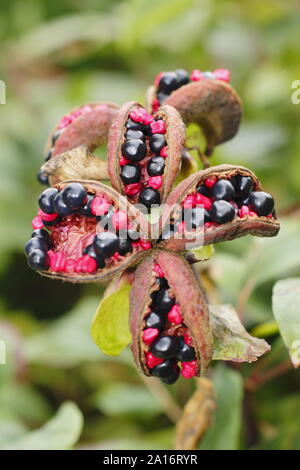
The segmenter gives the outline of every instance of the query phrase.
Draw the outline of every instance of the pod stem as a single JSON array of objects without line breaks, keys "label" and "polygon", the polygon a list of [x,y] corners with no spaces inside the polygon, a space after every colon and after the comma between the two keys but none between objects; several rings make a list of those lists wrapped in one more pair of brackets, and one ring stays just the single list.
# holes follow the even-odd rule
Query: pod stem
[{"label": "pod stem", "polygon": [[187,150],[190,151],[195,150],[197,153],[199,158],[202,163],[203,167],[203,169],[206,169],[210,167],[210,162],[208,158],[207,157],[212,155],[212,150],[209,154],[205,153],[208,152],[203,153],[198,146],[194,146],[192,147],[187,147]]}]

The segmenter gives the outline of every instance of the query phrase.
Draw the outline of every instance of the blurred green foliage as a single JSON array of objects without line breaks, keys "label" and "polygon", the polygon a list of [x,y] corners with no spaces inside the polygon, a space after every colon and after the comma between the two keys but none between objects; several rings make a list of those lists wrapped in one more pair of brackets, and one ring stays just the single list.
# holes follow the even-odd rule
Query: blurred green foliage
[{"label": "blurred green foliage", "polygon": [[[281,234],[274,240],[255,240],[249,237],[216,247],[216,255],[200,267],[210,300],[214,303],[230,303],[239,309],[248,328],[261,327],[273,320],[271,300],[272,288],[276,280],[300,274],[299,244],[300,224],[300,158],[299,107],[291,102],[292,82],[300,78],[299,43],[300,10],[297,0],[246,0],[239,2],[232,0],[103,0],[69,1],[3,0],[0,16],[1,57],[0,76],[7,86],[6,105],[1,105],[0,200],[0,336],[7,344],[7,364],[0,367],[0,446],[18,448],[116,448],[172,448],[174,435],[173,422],[158,395],[147,389],[133,366],[128,349],[117,358],[109,358],[99,353],[90,336],[90,322],[102,293],[102,287],[69,285],[41,278],[27,267],[22,249],[30,233],[30,221],[36,209],[36,198],[40,190],[35,175],[42,160],[43,147],[48,132],[60,116],[76,105],[91,100],[110,100],[120,104],[130,99],[143,100],[145,90],[159,71],[181,67],[207,69],[226,67],[232,70],[232,81],[244,101],[244,118],[239,135],[216,151],[213,163],[227,162],[243,164],[254,170],[262,180],[267,191],[275,195],[279,214],[284,214]],[[202,448],[300,449],[299,394],[300,375],[289,366],[288,354],[276,329],[268,339],[273,350],[255,364],[238,367],[235,371],[220,365],[211,372],[217,390],[218,408],[215,424],[203,441]],[[182,380],[168,390],[168,400],[182,407],[192,392],[194,384]],[[267,378],[270,369],[276,372],[254,387],[252,377]]]}]

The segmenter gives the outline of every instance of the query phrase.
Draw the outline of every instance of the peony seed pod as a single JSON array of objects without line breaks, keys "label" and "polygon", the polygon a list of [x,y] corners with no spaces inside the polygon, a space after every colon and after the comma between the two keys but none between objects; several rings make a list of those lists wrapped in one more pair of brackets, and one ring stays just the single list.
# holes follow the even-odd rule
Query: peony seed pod
[{"label": "peony seed pod", "polygon": [[154,250],[137,268],[133,285],[130,295],[130,328],[132,336],[132,350],[135,362],[142,373],[148,376],[152,375],[158,377],[168,384],[175,383],[180,373],[187,379],[204,373],[212,357],[212,334],[209,322],[208,306],[204,294],[194,273],[190,266],[182,257],[177,254],[159,250]]},{"label": "peony seed pod", "polygon": [[189,248],[234,239],[249,234],[265,237],[275,236],[278,232],[280,227],[276,217],[274,206],[274,201],[271,195],[263,191],[260,183],[256,176],[249,170],[241,166],[221,165],[200,171],[182,182],[172,191],[167,200],[162,213],[161,226],[161,244],[169,250],[180,251]]},{"label": "peony seed pod", "polygon": [[234,137],[238,130],[242,114],[242,104],[239,97],[233,88],[229,83],[229,72],[224,69],[218,69],[213,72],[207,72],[193,71],[190,75],[185,71],[180,69],[173,72],[165,72],[160,74],[156,77],[155,84],[148,89],[146,100],[148,108],[153,111],[157,111],[161,105],[170,105],[176,108],[179,112],[185,124],[195,123],[199,125],[202,129],[207,142],[206,154],[209,155],[212,153],[214,146],[222,143]]},{"label": "peony seed pod", "polygon": [[139,202],[149,208],[153,204],[159,204],[164,201],[170,191],[175,178],[179,171],[185,135],[185,127],[177,111],[169,106],[164,106],[152,116],[140,105],[134,102],[129,102],[122,106],[110,129],[108,147],[108,170],[112,186],[126,196],[133,203]]},{"label": "peony seed pod", "polygon": [[38,215],[32,220],[33,233],[25,248],[29,266],[48,277],[73,282],[88,282],[105,280],[126,269],[138,262],[153,245],[145,238],[148,231],[148,223],[139,210],[113,189],[101,183],[82,180],[70,180],[59,183],[53,188],[46,189],[40,196],[38,201],[39,205]]}]

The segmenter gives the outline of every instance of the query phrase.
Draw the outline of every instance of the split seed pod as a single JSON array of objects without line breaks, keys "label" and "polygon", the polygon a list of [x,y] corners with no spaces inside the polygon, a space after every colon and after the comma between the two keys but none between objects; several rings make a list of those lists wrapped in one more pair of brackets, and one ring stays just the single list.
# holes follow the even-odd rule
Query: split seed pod
[{"label": "split seed pod", "polygon": [[233,239],[249,234],[264,237],[271,237],[277,234],[280,227],[277,220],[272,196],[264,192],[258,179],[251,171],[241,166],[227,165],[221,165],[200,171],[182,182],[171,192],[164,207],[161,221],[162,233],[161,237],[163,246],[170,250],[179,251],[186,249],[186,244],[192,243],[194,247]]},{"label": "split seed pod", "polygon": [[130,295],[130,328],[132,335],[132,350],[135,362],[142,373],[148,376],[153,375],[158,377],[167,383],[174,383],[180,373],[187,378],[204,373],[212,357],[212,334],[209,322],[208,306],[204,294],[194,273],[189,264],[180,255],[155,249],[138,267],[135,274],[135,279]]}]

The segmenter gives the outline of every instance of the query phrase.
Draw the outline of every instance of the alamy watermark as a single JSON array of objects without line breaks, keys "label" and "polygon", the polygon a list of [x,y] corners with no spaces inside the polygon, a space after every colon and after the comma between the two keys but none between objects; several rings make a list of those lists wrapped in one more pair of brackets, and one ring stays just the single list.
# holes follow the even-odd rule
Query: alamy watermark
[{"label": "alamy watermark", "polygon": [[2,80],[0,80],[0,104],[6,104],[6,85],[4,81]]}]

